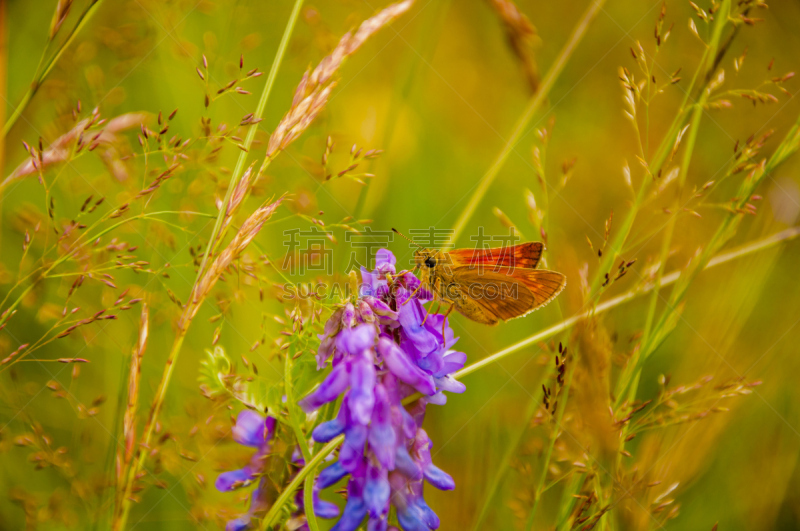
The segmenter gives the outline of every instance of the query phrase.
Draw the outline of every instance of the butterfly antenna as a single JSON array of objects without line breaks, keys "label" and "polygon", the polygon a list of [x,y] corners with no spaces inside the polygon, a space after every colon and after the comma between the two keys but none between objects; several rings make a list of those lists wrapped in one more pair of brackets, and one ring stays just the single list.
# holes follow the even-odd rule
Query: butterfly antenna
[{"label": "butterfly antenna", "polygon": [[423,250],[424,250],[424,248],[416,242],[406,236],[396,229],[392,227],[392,231],[399,235],[403,238],[410,242],[412,244]]}]

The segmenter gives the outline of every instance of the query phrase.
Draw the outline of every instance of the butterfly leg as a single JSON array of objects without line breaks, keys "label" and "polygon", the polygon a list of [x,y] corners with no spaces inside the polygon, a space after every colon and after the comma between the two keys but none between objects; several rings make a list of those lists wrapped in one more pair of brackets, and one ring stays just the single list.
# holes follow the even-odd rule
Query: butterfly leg
[{"label": "butterfly leg", "polygon": [[437,299],[436,304],[437,302],[437,307],[435,311],[427,311],[425,316],[421,324],[423,327],[429,315],[438,313],[441,307],[441,303]]},{"label": "butterfly leg", "polygon": [[455,305],[451,302],[445,314],[444,313],[444,317],[442,325],[442,338],[444,344],[446,341],[445,334],[447,322],[447,317],[451,312],[454,306]]},{"label": "butterfly leg", "polygon": [[402,307],[406,304],[418,293],[422,286],[421,282],[418,286],[409,296],[401,305]]}]

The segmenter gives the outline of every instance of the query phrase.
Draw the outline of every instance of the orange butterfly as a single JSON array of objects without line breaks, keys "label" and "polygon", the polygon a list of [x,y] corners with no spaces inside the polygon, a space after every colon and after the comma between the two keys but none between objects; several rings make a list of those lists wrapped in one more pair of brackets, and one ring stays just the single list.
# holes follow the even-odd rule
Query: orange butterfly
[{"label": "orange butterfly", "polygon": [[[552,301],[566,287],[566,277],[559,272],[536,269],[545,246],[540,242],[529,242],[509,247],[486,249],[456,249],[449,251],[431,250],[421,247],[415,253],[415,268],[421,269],[421,285],[425,287],[441,301],[450,304],[445,316],[454,308],[473,321],[494,326],[499,322],[524,316]],[[413,241],[394,229],[392,230],[416,245]]]}]

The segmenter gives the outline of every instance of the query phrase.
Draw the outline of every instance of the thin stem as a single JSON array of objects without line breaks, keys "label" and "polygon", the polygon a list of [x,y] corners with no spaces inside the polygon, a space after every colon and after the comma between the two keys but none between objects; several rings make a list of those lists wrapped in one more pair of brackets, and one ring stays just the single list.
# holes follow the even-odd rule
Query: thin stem
[{"label": "thin stem", "polygon": [[525,530],[530,531],[532,530],[536,512],[543,493],[544,485],[555,444],[558,437],[563,417],[566,407],[574,371],[575,364],[572,363],[569,376],[565,386],[564,385],[562,396],[558,397],[561,407],[557,412],[556,421],[549,442],[547,451],[538,482],[535,493],[535,500],[527,519]]},{"label": "thin stem", "polygon": [[517,122],[510,137],[490,167],[484,175],[458,219],[455,225],[450,239],[445,249],[451,248],[455,243],[509,156],[526,131],[529,123],[547,99],[549,93],[567,62],[587,31],[589,26],[604,4],[606,0],[590,0],[590,4],[579,21],[560,53],[544,78],[538,92],[533,96]]},{"label": "thin stem", "polygon": [[[650,284],[638,290],[632,290],[597,305],[594,309],[577,314],[489,356],[458,371],[451,376],[455,378],[461,378],[486,366],[494,363],[524,348],[538,343],[569,329],[580,321],[598,313],[604,312],[652,291],[674,283],[681,277],[681,271],[677,270],[663,276],[660,283]],[[777,245],[794,239],[800,236],[800,227],[792,227],[768,237],[718,255],[710,260],[704,269],[708,269]]]},{"label": "thin stem", "polygon": [[[196,278],[195,283],[199,281],[204,272],[209,257],[213,252],[213,248],[216,243],[226,211],[225,206],[229,204],[235,186],[244,172],[248,154],[257,131],[258,125],[251,125],[245,138],[243,145],[245,149],[240,152],[229,182],[225,197],[219,212]],[[264,88],[252,120],[257,122],[261,119],[271,92],[291,36],[304,0],[295,0],[294,6],[280,43]]]},{"label": "thin stem", "polygon": [[[677,220],[677,215],[681,208],[683,191],[697,138],[701,120],[709,94],[709,89],[705,88],[702,92],[697,102],[695,103],[689,124],[689,134],[686,141],[679,171],[676,195],[673,202],[672,213],[667,225],[662,243],[660,262],[656,275],[656,283],[661,279],[668,256]],[[705,56],[706,60],[702,62],[700,68],[709,72],[714,66],[714,60],[723,29],[727,23],[728,14],[730,10],[730,1],[723,2],[717,14],[711,40]],[[651,337],[652,327],[659,298],[658,292],[654,291],[649,306],[644,330],[642,338],[642,345],[648,346]],[[712,64],[706,65],[709,59]]]},{"label": "thin stem", "polygon": [[[647,192],[654,181],[651,176],[661,170],[673,146],[675,139],[687,119],[687,110],[692,107],[688,104],[697,83],[701,76],[709,54],[706,47],[699,64],[686,91],[676,116],[653,156],[648,162],[648,168],[635,200],[612,241],[609,250],[605,253],[591,286],[591,293],[598,297],[604,277],[621,254],[639,211],[647,198]],[[700,91],[705,91],[708,81],[701,86]]]},{"label": "thin stem", "polygon": [[[137,476],[144,464],[152,435],[178,358],[186,335],[191,324],[191,316],[195,306],[201,304],[202,300],[190,300],[186,304],[183,314],[179,322],[179,328],[166,362],[166,366],[154,398],[136,458],[123,486],[124,491],[121,514],[114,521],[112,528],[116,531],[125,529],[131,506],[130,496]],[[254,116],[259,119],[262,115],[275,80],[279,66],[282,61],[288,42],[296,23],[303,0],[296,0],[285,30],[263,92]],[[247,152],[243,151],[240,155],[227,190],[225,199],[216,219],[214,230],[208,244],[193,287],[193,292],[203,277],[208,258],[212,251],[224,217],[234,188],[244,168]],[[245,141],[245,149],[249,150],[256,132],[256,126],[251,126]]]},{"label": "thin stem", "polygon": [[[474,531],[482,529],[483,523],[489,512],[490,507],[494,506],[494,500],[501,485],[506,473],[510,467],[511,461],[531,420],[540,406],[540,400],[535,396],[531,396],[525,414],[524,419],[518,431],[512,436],[492,481],[484,496],[484,500],[483,505],[472,527]],[[539,383],[532,388],[539,389],[547,377],[546,370]]]},{"label": "thin stem", "polygon": [[45,67],[39,71],[39,67],[28,90],[22,99],[4,125],[1,138],[4,139],[17,120],[29,103],[53,68],[65,51],[75,38],[80,30],[87,24],[91,17],[97,10],[102,2],[102,0],[93,0],[93,2],[81,15],[78,21],[70,33],[51,59],[47,63]]},{"label": "thin stem", "polygon": [[[286,397],[286,404],[289,423],[294,433],[298,446],[300,449],[303,457],[304,463],[310,462],[312,457],[307,438],[303,432],[298,415],[298,408],[294,396],[294,389],[292,376],[293,362],[297,350],[296,344],[292,342],[289,349],[286,353],[284,369],[284,386]],[[313,475],[309,475],[306,479],[304,487],[304,503],[307,523],[311,531],[318,531],[319,529],[314,511],[313,502]]]},{"label": "thin stem", "polygon": [[283,490],[262,521],[261,526],[262,531],[269,529],[285,504],[290,501],[291,497],[304,480],[310,474],[322,463],[324,459],[336,449],[344,441],[344,436],[340,435],[328,443],[306,464]]}]

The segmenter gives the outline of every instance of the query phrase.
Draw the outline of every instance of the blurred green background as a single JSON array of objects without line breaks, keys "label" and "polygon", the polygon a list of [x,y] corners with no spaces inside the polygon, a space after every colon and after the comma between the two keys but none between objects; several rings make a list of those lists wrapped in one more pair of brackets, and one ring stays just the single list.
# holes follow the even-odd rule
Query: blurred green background
[{"label": "blurred green background", "polygon": [[[309,223],[288,213],[299,211],[332,224],[348,216],[371,219],[373,230],[451,228],[506,140],[532,93],[495,11],[484,1],[419,0],[409,13],[374,37],[346,63],[327,109],[305,134],[274,161],[244,209],[249,212],[270,196],[290,191],[298,201],[278,213],[256,241],[276,261],[286,252],[284,230],[309,228]],[[754,394],[725,403],[732,411],[692,423],[656,430],[629,443],[630,460],[676,487],[680,515],[664,524],[666,529],[710,529],[716,521],[723,530],[800,529],[800,391],[798,386],[800,327],[800,244],[791,242],[702,273],[692,288],[680,323],[645,367],[639,397],[653,397],[659,375],[670,374],[675,385],[690,384],[706,375],[764,381]],[[471,363],[584,309],[580,270],[586,266],[592,279],[599,262],[585,240],[600,244],[610,211],[620,220],[633,200],[621,170],[627,160],[637,184],[642,178],[635,133],[626,119],[618,69],[623,66],[639,75],[630,51],[638,39],[651,54],[653,27],[664,1],[611,1],[602,9],[551,90],[545,110],[537,114],[457,243],[467,247],[480,226],[490,235],[508,233],[492,209],[500,208],[527,239],[540,239],[528,219],[525,189],[542,198],[532,158],[536,127],[552,130],[545,161],[546,179],[555,186],[566,162],[575,160],[570,179],[557,193],[550,193],[547,265],[568,275],[568,287],[555,303],[524,319],[491,328],[476,325],[457,315],[450,320]],[[205,86],[194,71],[207,56],[212,90],[237,76],[240,53],[246,67],[268,72],[293,3],[286,0],[106,0],[78,34],[4,141],[3,178],[28,158],[21,141],[50,143],[69,129],[76,101],[108,118],[129,112],[178,112],[169,129],[182,138],[201,138],[200,117],[233,125],[254,110],[266,76],[241,85],[253,95],[228,95],[204,109]],[[91,360],[74,379],[71,364],[23,363],[1,375],[0,529],[22,529],[32,509],[41,529],[103,528],[108,522],[87,519],[103,506],[72,504],[77,489],[99,489],[108,481],[118,426],[118,398],[126,387],[128,357],[137,337],[138,309],[40,349],[35,358],[83,357]],[[537,385],[552,356],[531,346],[463,379],[467,393],[449,397],[446,407],[429,407],[425,427],[434,442],[433,462],[455,477],[454,492],[425,491],[445,530],[471,528],[510,439],[524,421],[525,404],[542,399]],[[163,368],[178,312],[165,287],[185,301],[195,276],[190,249],[206,243],[212,224],[200,216],[171,217],[177,228],[142,220],[114,233],[156,268],[170,262],[170,279],[115,272],[118,283],[151,298],[151,338],[142,371],[143,407],[148,404]],[[292,36],[250,158],[262,160],[267,136],[285,113],[304,70],[326,56],[341,35],[384,6],[369,0],[307,2]],[[166,462],[168,490],[150,489],[130,515],[134,529],[215,529],[214,512],[234,499],[212,491],[219,453],[235,451],[230,441],[195,462]],[[775,103],[755,106],[740,97],[731,109],[706,112],[688,174],[689,186],[703,186],[729,162],[736,142],[772,129],[777,132],[763,150],[768,155],[800,114],[794,79]],[[764,21],[741,30],[724,61],[727,89],[750,88],[800,66],[800,4],[783,0],[756,14]],[[271,294],[260,302],[257,288],[228,278],[226,308],[220,343],[232,356],[247,355],[266,377],[280,377],[281,364],[266,347],[249,352],[255,340],[273,340],[279,326],[266,317],[284,312]],[[10,0],[5,9],[6,118],[27,91],[42,53],[56,1]],[[47,174],[60,176],[52,191],[59,218],[70,219],[90,193],[117,205],[148,180],[139,157],[126,178],[114,178],[97,157],[83,157]],[[694,12],[687,1],[667,1],[666,23],[676,25],[658,57],[662,79],[681,67],[683,80],[654,101],[650,117],[651,144],[656,145],[671,121],[703,48],[686,23]],[[230,141],[211,163],[196,156],[152,198],[147,210],[185,210],[212,213],[240,150]],[[22,258],[23,231],[48,215],[43,187],[32,176],[5,190],[2,196],[2,296],[37,254]],[[199,363],[212,340],[211,310],[205,309],[188,337],[162,418],[168,430],[183,433],[209,413],[196,385]],[[742,245],[795,224],[800,207],[800,162],[794,157],[764,183],[758,215],[747,219],[733,243]],[[505,530],[521,527],[535,483],[524,467],[540,459],[542,439],[526,433],[484,527]],[[35,287],[0,337],[2,356],[46,333],[71,283],[51,280]],[[546,73],[587,3],[518,1],[538,32],[535,60]],[[632,289],[659,252],[668,199],[650,202],[634,226],[626,258],[639,260],[630,274],[610,288],[608,296]],[[331,166],[344,169],[350,144],[385,151],[366,170],[373,174],[362,212],[355,212],[363,186],[346,178],[323,182],[319,161],[329,134],[336,141]],[[716,228],[721,210],[708,209],[679,220],[667,271],[683,267]],[[625,357],[643,325],[647,299],[639,298],[600,318],[612,342],[612,360]],[[44,426],[55,447],[68,446],[74,469],[34,471],[29,449],[14,444],[14,438],[29,431],[32,421]],[[110,398],[95,417],[82,418],[74,404],[54,398],[44,385],[54,379],[87,404],[100,394]],[[95,281],[72,304],[110,305],[118,293]],[[649,529],[657,524],[623,504],[619,521],[624,529]],[[335,229],[334,266],[343,269],[350,251],[341,229]],[[558,506],[558,496],[547,493],[536,528],[546,529]],[[389,246],[403,263],[412,257],[407,244],[399,239]],[[86,3],[77,0],[64,28],[71,29]],[[746,59],[737,74],[731,63],[747,49]],[[732,185],[720,192],[720,203],[736,193]],[[138,149],[134,131],[124,135],[134,152]]]}]

